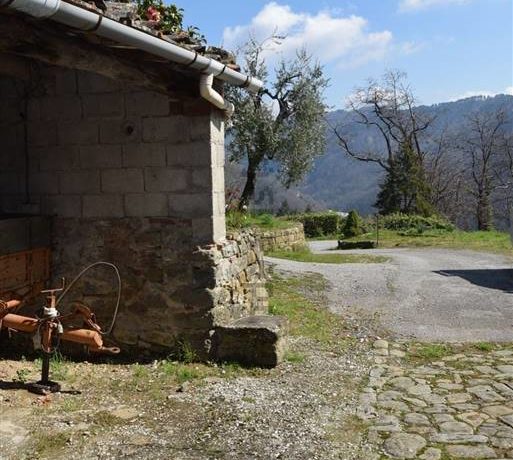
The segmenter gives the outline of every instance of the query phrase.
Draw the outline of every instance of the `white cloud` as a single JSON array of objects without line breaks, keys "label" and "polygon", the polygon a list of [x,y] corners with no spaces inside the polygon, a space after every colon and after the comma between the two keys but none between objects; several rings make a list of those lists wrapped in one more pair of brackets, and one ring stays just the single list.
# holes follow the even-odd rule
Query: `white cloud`
[{"label": "white cloud", "polygon": [[286,58],[293,56],[297,49],[304,47],[323,63],[335,62],[339,67],[357,67],[369,62],[383,59],[392,48],[393,36],[391,32],[387,30],[368,32],[368,21],[364,18],[356,15],[342,16],[332,10],[324,10],[314,14],[295,12],[287,5],[280,5],[274,1],[265,5],[261,11],[254,17],[249,24],[225,28],[223,35],[224,47],[231,49],[235,49],[246,41],[252,35],[256,40],[261,41],[276,33],[285,36],[281,44],[275,49],[268,51],[268,56],[282,56]]},{"label": "white cloud", "polygon": [[496,92],[491,91],[487,90],[477,91],[467,91],[457,96],[451,97],[449,100],[450,102],[472,97],[492,97],[496,96],[500,94],[513,95],[513,86],[509,86],[502,91]]},{"label": "white cloud", "polygon": [[429,9],[427,8],[438,6],[459,5],[467,3],[472,0],[401,0],[399,4],[399,11],[402,12],[415,11]]}]

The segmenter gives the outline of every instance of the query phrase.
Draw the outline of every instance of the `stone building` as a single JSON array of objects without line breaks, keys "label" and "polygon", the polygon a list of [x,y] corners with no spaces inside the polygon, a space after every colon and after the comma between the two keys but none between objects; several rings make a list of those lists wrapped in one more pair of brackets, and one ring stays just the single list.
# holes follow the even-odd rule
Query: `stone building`
[{"label": "stone building", "polygon": [[[111,19],[89,4],[56,0],[13,0],[0,7],[0,221],[0,291],[14,293],[23,283],[6,275],[16,253],[28,255],[44,246],[51,255],[50,271],[53,284],[61,276],[72,277],[87,264],[101,260],[115,263],[121,271],[124,293],[113,337],[124,346],[167,351],[186,341],[203,357],[212,356],[212,335],[217,327],[231,324],[234,320],[266,312],[266,299],[262,259],[257,243],[251,234],[226,236],[224,208],[224,126],[229,106],[221,96],[223,84],[236,84],[257,91],[261,83],[239,73],[232,64],[212,58],[178,46],[169,40]],[[112,279],[109,273],[99,270],[91,274],[75,293],[89,303],[103,319],[112,315]],[[42,270],[37,281],[45,282]],[[214,75],[214,89],[208,86]]]}]

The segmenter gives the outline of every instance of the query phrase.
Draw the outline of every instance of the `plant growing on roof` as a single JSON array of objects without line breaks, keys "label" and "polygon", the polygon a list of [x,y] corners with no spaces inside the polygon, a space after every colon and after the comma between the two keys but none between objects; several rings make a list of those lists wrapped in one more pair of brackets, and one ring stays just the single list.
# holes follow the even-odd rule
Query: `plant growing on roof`
[{"label": "plant growing on roof", "polygon": [[147,20],[155,23],[155,27],[164,34],[169,34],[178,32],[182,30],[183,22],[183,9],[176,6],[175,4],[165,5],[162,0],[137,0],[138,10],[139,15]]},{"label": "plant growing on roof", "polygon": [[[324,152],[325,142],[325,131],[324,114],[327,108],[322,95],[329,81],[324,77],[322,67],[304,50],[299,50],[293,60],[282,60],[271,77],[263,56],[266,44],[251,39],[243,48],[244,72],[260,79],[264,82],[265,89],[256,94],[250,94],[241,88],[227,88],[227,98],[235,104],[235,112],[229,127],[231,160],[237,162],[247,162],[246,181],[238,204],[240,211],[246,207],[253,196],[258,173],[266,163],[273,162],[277,165],[281,181],[287,187],[299,182],[312,167],[315,158]],[[277,37],[271,37],[270,42],[277,43]]]}]

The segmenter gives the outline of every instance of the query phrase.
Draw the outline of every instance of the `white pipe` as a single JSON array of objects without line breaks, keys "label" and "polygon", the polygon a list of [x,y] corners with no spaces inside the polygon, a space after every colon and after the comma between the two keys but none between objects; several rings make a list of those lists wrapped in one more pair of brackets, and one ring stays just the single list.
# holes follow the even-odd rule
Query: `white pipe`
[{"label": "white pipe", "polygon": [[80,30],[89,32],[125,45],[130,45],[152,54],[200,71],[209,74],[232,85],[245,87],[252,92],[257,92],[263,87],[263,83],[256,78],[244,75],[219,62],[186,49],[138,29],[125,25],[96,13],[61,0],[0,0],[0,6],[6,6],[41,19],[49,18],[55,21]]},{"label": "white pipe", "polygon": [[213,84],[214,78],[213,74],[202,74],[200,78],[200,93],[203,98],[208,101],[212,104],[220,109],[225,111],[228,117],[231,117],[235,110],[234,106],[231,102],[227,101],[213,88]]}]

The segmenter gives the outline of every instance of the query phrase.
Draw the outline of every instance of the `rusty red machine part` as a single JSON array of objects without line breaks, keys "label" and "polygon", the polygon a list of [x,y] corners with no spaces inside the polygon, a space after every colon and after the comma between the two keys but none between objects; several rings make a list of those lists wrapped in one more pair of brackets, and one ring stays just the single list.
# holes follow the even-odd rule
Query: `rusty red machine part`
[{"label": "rusty red machine part", "polygon": [[[32,334],[35,347],[41,349],[43,353],[43,358],[41,380],[28,386],[28,390],[40,394],[60,391],[60,385],[49,379],[50,356],[55,352],[61,341],[65,341],[83,345],[92,353],[117,354],[121,351],[116,347],[105,347],[103,337],[104,333],[96,321],[95,315],[87,305],[82,302],[76,301],[71,303],[71,313],[63,315],[57,310],[57,306],[62,297],[57,298],[57,293],[66,293],[63,279],[63,284],[60,288],[40,291],[46,295],[47,300],[40,317],[35,318],[16,314],[15,310],[23,303],[17,300],[4,301],[0,299],[0,329]],[[81,328],[75,326],[77,322],[82,322]]]}]

